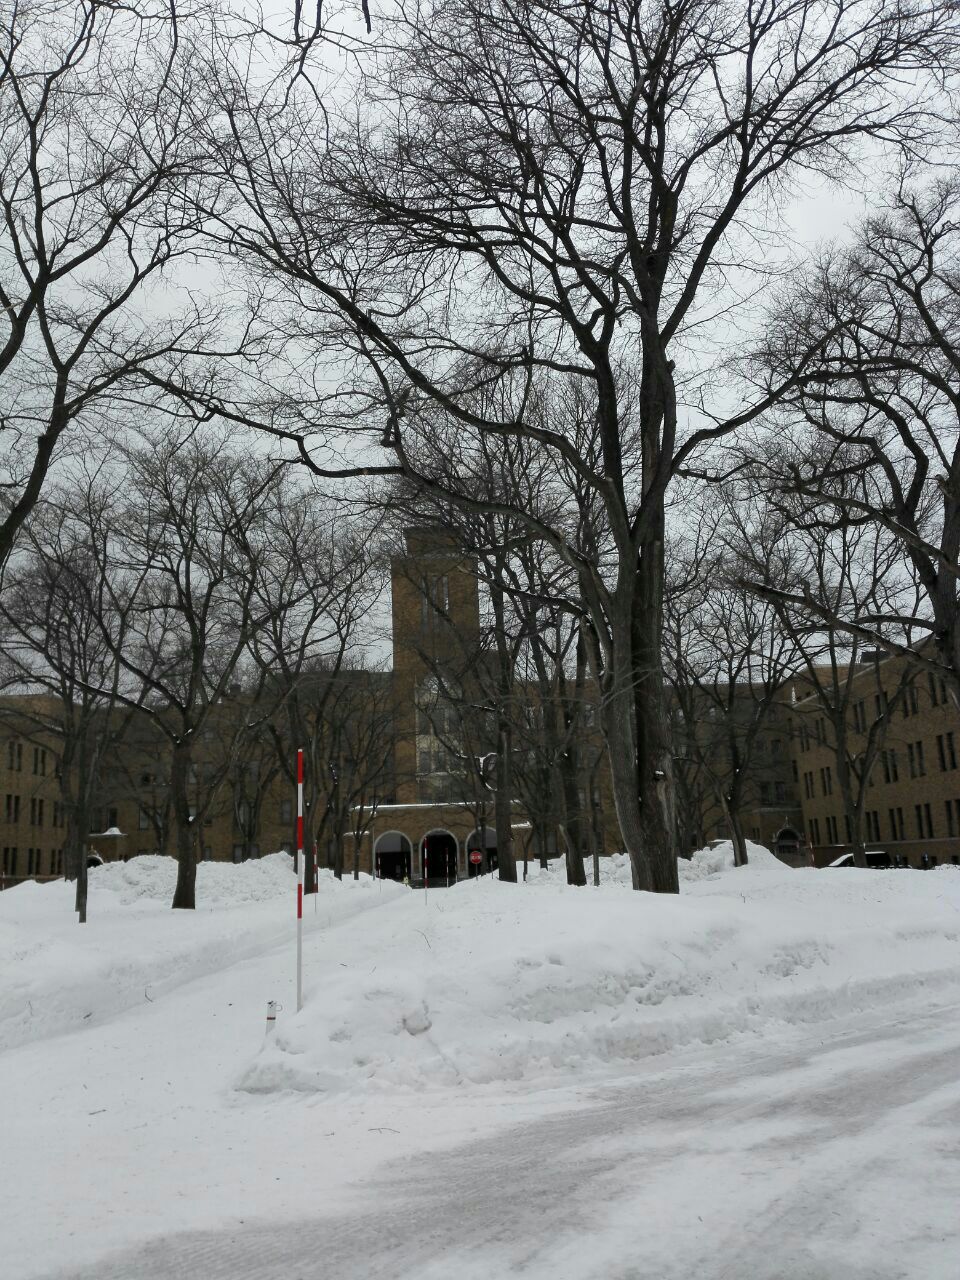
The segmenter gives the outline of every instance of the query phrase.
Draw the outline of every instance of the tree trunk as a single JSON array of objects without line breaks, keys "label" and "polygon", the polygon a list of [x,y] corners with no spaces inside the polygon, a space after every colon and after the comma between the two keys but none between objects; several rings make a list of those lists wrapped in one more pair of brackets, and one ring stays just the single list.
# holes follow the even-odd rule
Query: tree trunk
[{"label": "tree trunk", "polygon": [[575,748],[568,744],[567,749],[562,752],[558,765],[564,821],[561,825],[566,849],[567,884],[579,887],[587,885],[584,865],[584,824],[580,810],[577,782],[578,774],[575,761]]},{"label": "tree trunk", "polygon": [[191,746],[180,741],[173,746],[170,779],[175,831],[176,854],[178,863],[177,881],[172,905],[174,909],[195,909],[196,878],[197,870],[195,827],[190,815],[189,784],[191,761]]},{"label": "tree trunk", "polygon": [[734,863],[737,867],[747,865],[748,859],[745,836],[743,831],[742,820],[740,814],[739,805],[731,805],[727,809],[734,853]]},{"label": "tree trunk", "polygon": [[662,622],[664,578],[662,536],[646,541],[642,549],[634,599],[632,630],[633,670],[637,743],[636,759],[639,790],[640,845],[647,868],[648,887],[657,892],[679,893],[671,731],[663,669]]},{"label": "tree trunk", "polygon": [[516,883],[517,879],[517,870],[513,844],[512,824],[513,820],[512,789],[512,731],[508,721],[501,716],[498,726],[497,789],[495,796],[495,823],[497,835],[498,874],[500,880]]},{"label": "tree trunk", "polygon": [[644,853],[639,784],[637,772],[637,717],[633,686],[633,665],[629,660],[629,649],[622,634],[615,638],[610,666],[602,693],[601,712],[604,740],[610,766],[614,804],[624,849],[630,858],[633,886],[637,890],[653,890],[653,882]]}]

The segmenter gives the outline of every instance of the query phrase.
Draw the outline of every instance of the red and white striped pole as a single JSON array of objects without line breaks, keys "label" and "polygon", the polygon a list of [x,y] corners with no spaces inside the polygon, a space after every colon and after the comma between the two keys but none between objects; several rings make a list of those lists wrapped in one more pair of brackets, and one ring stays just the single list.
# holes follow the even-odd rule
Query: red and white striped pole
[{"label": "red and white striped pole", "polygon": [[302,960],[303,914],[304,860],[303,816],[303,750],[298,748],[297,755],[297,865],[298,869],[297,900],[297,1012],[301,1010],[303,1005],[302,990]]},{"label": "red and white striped pole", "polygon": [[424,882],[425,900],[425,904],[427,903],[428,883],[429,878],[428,873],[428,844],[426,840],[424,841],[423,856]]}]

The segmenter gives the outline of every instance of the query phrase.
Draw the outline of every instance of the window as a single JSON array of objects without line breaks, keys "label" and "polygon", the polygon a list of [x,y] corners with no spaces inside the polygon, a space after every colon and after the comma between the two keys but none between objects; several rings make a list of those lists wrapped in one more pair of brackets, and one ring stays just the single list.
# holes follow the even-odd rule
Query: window
[{"label": "window", "polygon": [[953,770],[957,768],[957,758],[953,731],[937,735],[937,746],[940,771]]},{"label": "window", "polygon": [[905,838],[904,831],[904,816],[902,807],[898,807],[889,809],[889,816],[891,832],[891,838],[896,841],[901,841]]},{"label": "window", "polygon": [[820,837],[819,820],[815,818],[811,820],[811,828],[813,839],[813,843],[817,846],[820,842]]},{"label": "window", "polygon": [[879,811],[866,811],[865,815],[867,832],[868,839],[879,842],[881,838],[880,833],[880,822]]},{"label": "window", "polygon": [[775,801],[781,803],[786,802],[787,796],[787,792],[786,783],[777,780],[774,785],[774,795]]},{"label": "window", "polygon": [[20,815],[20,796],[8,793],[5,799],[5,815],[7,823],[18,823]]},{"label": "window", "polygon": [[875,711],[875,715],[877,720],[881,719],[887,712],[889,708],[889,702],[888,697],[885,691],[881,691],[875,695],[874,699]]},{"label": "window", "polygon": [[889,783],[898,781],[898,767],[897,754],[895,750],[884,750],[882,753],[882,762],[885,782]]},{"label": "window", "polygon": [[919,696],[916,687],[911,685],[906,691],[904,703],[904,718],[909,718],[919,712]]},{"label": "window", "polygon": [[766,805],[770,803],[771,797],[771,784],[768,782],[762,782],[760,785],[760,801],[761,805]]},{"label": "window", "polygon": [[50,873],[55,876],[62,875],[63,863],[63,851],[62,847],[58,849],[51,850],[50,865]]},{"label": "window", "polygon": [[435,626],[440,619],[448,614],[449,606],[449,581],[447,575],[426,575],[421,581],[421,622],[424,629]]},{"label": "window", "polygon": [[946,686],[943,680],[936,677],[932,672],[928,672],[928,684],[931,706],[945,705],[948,700],[948,695]]},{"label": "window", "polygon": [[865,705],[862,700],[853,705],[853,717],[855,729],[861,733],[866,733],[866,720]]},{"label": "window", "polygon": [[43,821],[44,802],[43,798],[32,797],[30,803],[30,824],[34,826],[43,826]]},{"label": "window", "polygon": [[838,826],[836,817],[832,815],[827,817],[826,822],[828,843],[835,844],[839,844],[838,831]]},{"label": "window", "polygon": [[808,771],[804,773],[804,783],[805,795],[807,799],[812,799],[814,795],[814,776],[812,771]]},{"label": "window", "polygon": [[27,875],[32,876],[37,874],[39,870],[40,850],[30,847],[27,851]]},{"label": "window", "polygon": [[945,801],[945,811],[948,836],[954,838],[960,833],[960,799],[954,799]]},{"label": "window", "polygon": [[61,802],[53,801],[52,825],[55,828],[63,828],[65,825],[65,805]]},{"label": "window", "polygon": [[918,838],[923,839],[928,839],[933,838],[932,816],[930,803],[915,805],[915,818]]},{"label": "window", "polygon": [[820,769],[822,792],[824,796],[828,796],[832,794],[832,779],[831,768],[828,766]]},{"label": "window", "polygon": [[23,747],[21,743],[11,739],[8,743],[8,769],[14,772],[18,772],[22,771],[22,763]]},{"label": "window", "polygon": [[33,774],[39,776],[46,776],[46,750],[39,747],[33,747]]},{"label": "window", "polygon": [[913,778],[924,776],[926,771],[925,769],[924,752],[922,741],[918,741],[908,744],[908,760],[910,777]]},{"label": "window", "polygon": [[18,851],[17,847],[3,847],[2,864],[3,875],[16,876],[18,869]]}]

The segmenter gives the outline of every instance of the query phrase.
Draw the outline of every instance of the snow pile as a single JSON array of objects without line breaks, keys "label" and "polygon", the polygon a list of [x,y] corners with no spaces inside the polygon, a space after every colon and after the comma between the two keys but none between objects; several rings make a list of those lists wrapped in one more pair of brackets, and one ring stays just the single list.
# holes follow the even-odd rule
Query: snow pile
[{"label": "snow pile", "polygon": [[[681,884],[698,881],[735,868],[733,843],[728,840],[719,843],[714,847],[708,847],[694,852],[689,859],[678,859],[678,866]],[[792,875],[793,871],[764,846],[751,841],[745,841],[750,872],[757,870]]]},{"label": "snow pile", "polygon": [[283,1018],[275,1035],[237,1076],[238,1088],[255,1093],[286,1091],[330,1093],[361,1088],[423,1088],[556,1078],[629,1063],[694,1042],[710,1043],[777,1025],[815,1021],[909,998],[921,987],[959,982],[960,877],[933,877],[921,872],[796,872],[778,868],[712,872],[675,898],[625,893],[616,883],[587,891],[546,882],[513,886],[487,879],[429,895],[414,894],[365,919],[361,930],[324,970],[301,1015]]},{"label": "snow pile", "polygon": [[[279,852],[238,864],[211,861],[198,863],[196,896],[197,910],[208,911],[289,896],[295,883],[293,857],[287,853]],[[116,895],[121,903],[128,905],[144,898],[162,900],[168,904],[172,901],[177,875],[177,860],[166,856],[142,855],[129,860],[107,863],[90,871],[91,894],[97,894],[104,888]],[[319,870],[317,879],[327,882],[326,889],[332,893],[347,882],[337,881],[331,870]],[[371,878],[364,875],[359,883],[370,888]]]},{"label": "snow pile", "polygon": [[[242,864],[203,863],[198,866],[196,911],[171,911],[177,864],[173,858],[147,856],[90,869],[88,923],[79,927],[73,909],[75,886],[62,880],[41,884],[29,881],[0,895],[0,1049],[101,1021],[135,1005],[154,1000],[181,985],[291,940],[295,929],[296,880],[289,855],[280,853]],[[318,895],[305,899],[304,926],[308,935],[410,892],[392,882],[377,883],[367,876],[339,881],[325,870],[318,876]]]},{"label": "snow pile", "polygon": [[[678,872],[681,885],[702,880],[735,868],[733,846],[731,841],[722,841],[715,846],[698,850],[689,858],[678,859]],[[601,885],[616,885],[632,890],[632,878],[629,857],[624,852],[600,858],[600,873]],[[751,871],[757,870],[791,874],[792,870],[765,847],[747,840],[748,865]],[[566,875],[563,857],[550,860],[546,869],[540,867],[539,862],[528,862],[527,882],[541,884],[549,883],[558,884],[565,882]],[[584,860],[588,884],[592,884],[593,869],[590,860]]]}]

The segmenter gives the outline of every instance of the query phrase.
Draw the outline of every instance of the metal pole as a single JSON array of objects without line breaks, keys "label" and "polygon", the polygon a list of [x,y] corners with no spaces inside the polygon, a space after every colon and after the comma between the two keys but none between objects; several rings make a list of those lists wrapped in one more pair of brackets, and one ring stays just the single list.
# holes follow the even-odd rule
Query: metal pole
[{"label": "metal pole", "polygon": [[303,750],[298,748],[297,755],[297,838],[298,860],[297,907],[297,1012],[303,1008],[302,986],[303,905],[304,869],[303,789]]},{"label": "metal pole", "polygon": [[423,849],[423,864],[424,884],[425,906],[427,902],[428,882],[428,844],[425,838]]}]

